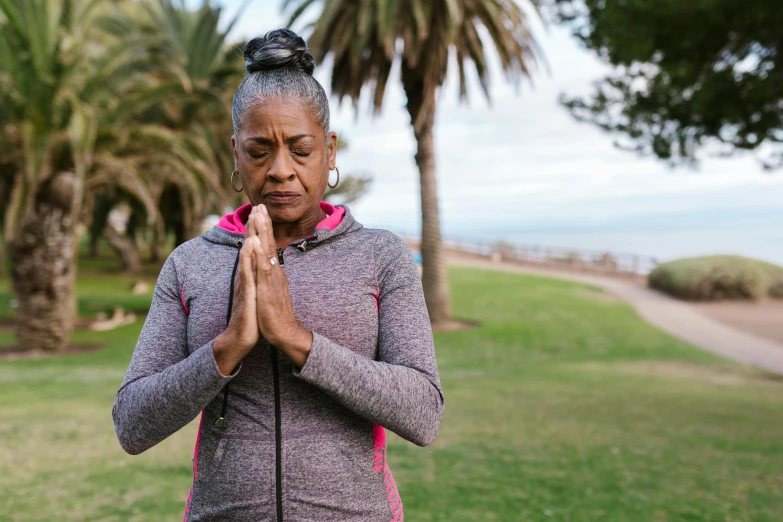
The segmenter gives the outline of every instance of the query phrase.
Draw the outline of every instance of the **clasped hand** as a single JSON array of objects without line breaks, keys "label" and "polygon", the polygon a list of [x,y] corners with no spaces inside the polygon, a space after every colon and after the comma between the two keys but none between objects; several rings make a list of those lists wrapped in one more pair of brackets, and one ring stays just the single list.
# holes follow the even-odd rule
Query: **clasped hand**
[{"label": "clasped hand", "polygon": [[240,251],[238,271],[235,279],[232,312],[227,329],[212,343],[215,357],[222,374],[228,375],[248,352],[253,349],[261,337],[289,357],[297,368],[303,366],[312,343],[312,333],[300,324],[294,313],[287,277],[279,263],[272,264],[272,260],[277,261],[278,257],[271,219],[263,203],[253,207],[248,219],[246,239]]}]

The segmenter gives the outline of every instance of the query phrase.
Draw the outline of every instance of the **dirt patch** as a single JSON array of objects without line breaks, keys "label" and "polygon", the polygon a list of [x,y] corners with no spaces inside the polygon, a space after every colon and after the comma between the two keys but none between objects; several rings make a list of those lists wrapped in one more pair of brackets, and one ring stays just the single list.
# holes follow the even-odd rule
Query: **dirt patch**
[{"label": "dirt patch", "polygon": [[694,309],[712,319],[755,336],[771,340],[783,345],[783,300],[769,300],[758,302],[729,302],[703,303],[692,303]]},{"label": "dirt patch", "polygon": [[[79,317],[74,322],[74,330],[89,330],[99,319],[96,317]],[[143,308],[139,309],[135,309],[123,310],[125,314],[133,314],[135,317],[135,321],[144,321],[149,312],[149,308]],[[0,331],[13,331],[16,325],[14,318],[0,318]],[[116,326],[123,326],[121,323]]]},{"label": "dirt patch", "polygon": [[434,332],[449,332],[460,331],[469,329],[476,328],[481,324],[477,322],[463,321],[452,320],[447,322],[434,324],[432,326]]},{"label": "dirt patch", "polygon": [[[0,331],[13,331],[16,325],[15,319],[11,318],[2,318],[0,321]],[[94,322],[94,319],[84,318],[79,317],[74,323],[74,329],[88,329],[90,325]]]},{"label": "dirt patch", "polygon": [[39,350],[28,350],[18,345],[0,345],[0,359],[5,360],[28,359],[40,359],[58,357],[71,354],[91,352],[103,348],[103,345],[97,344],[72,344],[67,346],[65,350],[54,352]]},{"label": "dirt patch", "polygon": [[750,370],[746,371],[714,365],[702,365],[685,361],[639,361],[635,362],[601,363],[586,363],[578,365],[579,368],[595,371],[612,371],[627,374],[677,378],[710,382],[719,384],[734,385],[751,382],[767,381],[783,383],[783,376],[759,370]]}]

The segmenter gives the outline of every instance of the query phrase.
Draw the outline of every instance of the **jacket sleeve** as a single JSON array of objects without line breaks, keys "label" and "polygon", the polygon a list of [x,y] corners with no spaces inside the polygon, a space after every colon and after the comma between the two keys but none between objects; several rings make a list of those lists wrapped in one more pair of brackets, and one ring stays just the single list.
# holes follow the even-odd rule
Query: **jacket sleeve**
[{"label": "jacket sleeve", "polygon": [[211,341],[188,355],[186,336],[187,318],[181,298],[182,290],[177,276],[174,258],[176,251],[165,262],[157,281],[149,313],[145,321],[124,379],[117,393],[112,413],[116,433],[123,449],[130,454],[139,454],[160,442],[193,420],[200,412],[241,369],[241,363],[230,376],[221,375],[213,354]]},{"label": "jacket sleeve", "polygon": [[407,246],[400,237],[384,230],[376,239],[375,254],[376,272],[379,286],[378,307],[378,360],[373,360],[335,343],[314,330],[311,350],[301,370],[293,369],[294,375],[318,387],[343,405],[367,419],[392,431],[407,440],[421,446],[429,445],[438,433],[445,404],[436,362],[433,336],[418,269]]}]

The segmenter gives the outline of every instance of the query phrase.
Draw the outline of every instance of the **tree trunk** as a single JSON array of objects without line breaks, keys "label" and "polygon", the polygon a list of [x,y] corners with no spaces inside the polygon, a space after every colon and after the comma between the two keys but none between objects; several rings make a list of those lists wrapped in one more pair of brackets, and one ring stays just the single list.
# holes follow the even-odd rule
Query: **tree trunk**
[{"label": "tree trunk", "polygon": [[100,257],[100,236],[91,234],[90,236],[89,257],[95,259]]},{"label": "tree trunk", "polygon": [[0,233],[0,278],[5,278],[8,272],[7,253],[7,249],[6,238]]},{"label": "tree trunk", "polygon": [[66,348],[75,317],[75,294],[74,290],[75,274],[76,231],[72,209],[77,182],[74,173],[60,172],[41,187],[36,196],[33,211],[27,213],[11,243],[12,268],[14,289],[20,303],[15,318],[17,339],[20,346],[28,350],[60,351]]},{"label": "tree trunk", "polygon": [[164,252],[167,246],[167,240],[168,236],[164,217],[163,213],[159,211],[152,226],[152,235],[150,247],[150,261],[154,263],[161,263],[164,259]]},{"label": "tree trunk", "polygon": [[430,320],[434,328],[451,320],[451,306],[440,227],[436,180],[434,138],[435,108],[435,92],[425,92],[423,76],[402,64],[402,83],[408,99],[407,108],[410,115],[418,148],[415,158],[420,174],[422,228],[421,237],[422,271],[422,283]]},{"label": "tree trunk", "polygon": [[163,259],[163,249],[165,245],[166,233],[161,219],[158,219],[154,225],[152,240],[150,247],[150,261],[154,263],[160,263]]},{"label": "tree trunk", "polygon": [[136,244],[130,239],[120,234],[111,224],[107,222],[104,228],[103,234],[109,244],[120,259],[122,264],[122,270],[125,272],[134,273],[139,271],[141,266]]}]

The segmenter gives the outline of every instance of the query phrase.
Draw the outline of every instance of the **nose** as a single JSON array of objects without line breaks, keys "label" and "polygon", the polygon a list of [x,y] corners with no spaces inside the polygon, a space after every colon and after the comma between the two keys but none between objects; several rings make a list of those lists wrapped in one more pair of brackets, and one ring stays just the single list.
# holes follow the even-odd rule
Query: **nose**
[{"label": "nose", "polygon": [[288,152],[285,148],[280,148],[275,154],[271,165],[266,176],[281,183],[292,179],[295,175],[294,164]]}]

